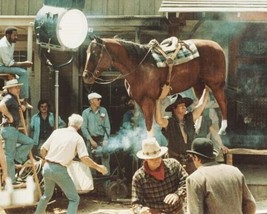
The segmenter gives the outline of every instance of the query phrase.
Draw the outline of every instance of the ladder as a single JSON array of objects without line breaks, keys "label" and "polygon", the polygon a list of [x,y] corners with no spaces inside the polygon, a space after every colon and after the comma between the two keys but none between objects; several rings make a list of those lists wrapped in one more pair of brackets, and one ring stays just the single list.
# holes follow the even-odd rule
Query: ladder
[{"label": "ladder", "polygon": [[[34,162],[35,161],[33,157],[32,151],[30,151],[29,156],[30,163],[26,165],[21,166],[24,167],[31,167],[33,172],[33,176],[36,184],[37,191],[40,199],[41,195],[42,197],[42,193],[41,191],[39,179],[37,174]],[[21,126],[19,127],[19,131],[20,131],[26,135],[28,136],[27,128],[26,125],[25,120],[22,109],[20,108],[19,107],[20,120]],[[18,100],[19,103],[19,98],[17,98]]]},{"label": "ladder", "polygon": [[[16,169],[25,168],[31,168],[33,173],[33,177],[35,184],[38,197],[37,201],[39,200],[42,195],[41,187],[40,186],[40,182],[36,171],[35,164],[35,160],[33,156],[32,151],[30,151],[29,154],[29,162],[22,165],[16,166]],[[21,108],[19,108],[20,121],[20,125],[18,129],[19,131],[28,136],[28,133],[24,116],[23,112]],[[18,208],[21,206],[16,205],[12,205],[8,207],[4,207],[4,209],[9,209]],[[8,74],[5,75],[1,73],[0,78],[5,78],[6,81],[11,76]],[[20,102],[19,99],[19,97],[17,97],[18,103]],[[1,177],[0,179],[0,183],[3,183],[2,182]],[[1,165],[0,167],[0,172],[1,170]],[[13,187],[16,188],[16,187],[17,186]],[[32,204],[35,205],[37,204]],[[0,185],[1,188],[1,184]],[[20,188],[19,186],[18,188]],[[25,207],[24,205],[23,207]]]}]

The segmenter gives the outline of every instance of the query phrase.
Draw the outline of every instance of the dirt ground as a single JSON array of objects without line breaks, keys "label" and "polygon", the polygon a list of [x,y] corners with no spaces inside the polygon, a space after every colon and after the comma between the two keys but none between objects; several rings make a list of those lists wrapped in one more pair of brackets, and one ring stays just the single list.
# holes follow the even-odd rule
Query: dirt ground
[{"label": "dirt ground", "polygon": [[[99,196],[98,194],[94,193],[89,193],[85,194],[80,194],[80,198],[81,196],[78,212],[78,214],[132,214],[131,209],[130,200],[129,198],[125,199],[123,199],[119,202],[113,201],[108,200],[107,197],[103,196]],[[68,204],[68,201],[65,196],[58,196],[48,205],[47,210],[47,214],[61,214],[66,213],[66,209]],[[33,214],[35,210],[36,207],[32,206],[34,207],[32,207],[13,209],[5,210],[7,211],[0,210],[0,214]]]},{"label": "dirt ground", "polygon": [[[118,201],[110,201],[107,197],[102,194],[98,194],[97,192],[90,192],[92,193],[80,194],[80,202],[78,210],[78,214],[134,214],[131,210],[130,197],[122,199],[118,199]],[[66,213],[66,209],[68,204],[66,197],[61,195],[54,198],[52,202],[48,205],[46,214],[62,214]],[[0,208],[0,214],[34,214],[36,206],[32,206],[26,208],[10,209],[5,211]],[[257,213],[267,213],[267,200],[263,200],[261,201],[257,201]]]}]

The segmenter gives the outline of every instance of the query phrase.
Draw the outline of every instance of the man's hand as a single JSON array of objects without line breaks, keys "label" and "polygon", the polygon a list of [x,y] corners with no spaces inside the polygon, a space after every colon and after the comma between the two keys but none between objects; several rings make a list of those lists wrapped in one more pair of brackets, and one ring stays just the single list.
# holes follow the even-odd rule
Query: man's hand
[{"label": "man's hand", "polygon": [[10,116],[6,116],[8,124],[9,123],[13,123],[14,121],[13,116],[11,114]]},{"label": "man's hand", "polygon": [[33,63],[30,61],[27,61],[23,62],[23,67],[32,67]]},{"label": "man's hand", "polygon": [[173,193],[174,194],[168,194],[164,199],[164,203],[173,205],[174,204],[178,201],[179,197],[177,194]]},{"label": "man's hand", "polygon": [[143,214],[151,214],[150,209],[149,207],[142,207],[138,213]]},{"label": "man's hand", "polygon": [[166,85],[166,84],[162,87],[162,91],[158,99],[161,100],[163,100],[169,93],[171,89],[170,85]]},{"label": "man's hand", "polygon": [[93,139],[91,140],[90,141],[91,146],[95,149],[96,149],[98,145]]},{"label": "man's hand", "polygon": [[8,177],[8,174],[7,173],[3,173],[2,176],[2,181],[5,182]]},{"label": "man's hand", "polygon": [[227,147],[223,145],[221,148],[221,149],[223,153],[223,154],[227,154],[228,150],[229,150],[228,147]]},{"label": "man's hand", "polygon": [[21,104],[20,107],[23,112],[27,111],[26,110],[26,106],[23,104]]},{"label": "man's hand", "polygon": [[100,164],[97,168],[97,172],[98,171],[104,175],[106,175],[108,172],[107,168],[105,166],[101,165]]}]

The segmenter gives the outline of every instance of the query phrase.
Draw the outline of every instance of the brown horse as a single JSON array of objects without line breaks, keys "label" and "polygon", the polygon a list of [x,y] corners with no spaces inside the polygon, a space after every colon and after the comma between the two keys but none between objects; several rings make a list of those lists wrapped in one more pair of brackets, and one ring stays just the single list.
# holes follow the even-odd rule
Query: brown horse
[{"label": "brown horse", "polygon": [[[167,82],[168,74],[168,67],[158,68],[152,57],[149,45],[142,45],[119,39],[113,39],[109,38],[103,39],[96,37],[90,44],[87,50],[87,58],[84,72],[83,73],[83,79],[86,84],[92,84],[100,80],[101,73],[113,67],[121,73],[120,78],[125,78],[129,87],[130,95],[140,106],[144,114],[147,130],[151,131],[156,100],[160,95],[162,86]],[[197,96],[200,97],[205,85],[209,86],[213,93],[220,107],[222,114],[222,118],[224,122],[224,127],[221,127],[220,133],[224,132],[227,125],[227,112],[226,99],[224,94],[224,90],[226,70],[225,58],[223,50],[216,42],[208,40],[197,40],[192,40],[197,48],[200,56],[188,62],[178,65],[173,66],[170,82],[171,89],[171,94],[173,94],[184,91],[193,86]]]}]

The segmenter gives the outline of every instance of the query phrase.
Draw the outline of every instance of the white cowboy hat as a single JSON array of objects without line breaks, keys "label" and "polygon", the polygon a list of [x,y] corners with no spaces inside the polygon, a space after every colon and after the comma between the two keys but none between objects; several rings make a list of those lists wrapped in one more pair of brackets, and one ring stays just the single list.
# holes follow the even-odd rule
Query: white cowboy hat
[{"label": "white cowboy hat", "polygon": [[99,99],[103,97],[99,94],[95,92],[93,92],[88,95],[88,100],[95,99],[95,98]]},{"label": "white cowboy hat", "polygon": [[147,139],[146,139],[142,141],[142,150],[138,151],[136,155],[137,155],[138,158],[143,159],[152,159],[160,157],[166,153],[168,149],[167,147],[160,146],[157,141],[154,137],[152,137]]},{"label": "white cowboy hat", "polygon": [[9,88],[23,85],[23,83],[18,83],[17,79],[12,79],[7,81],[6,80],[5,86],[1,87],[4,89],[5,89]]}]

